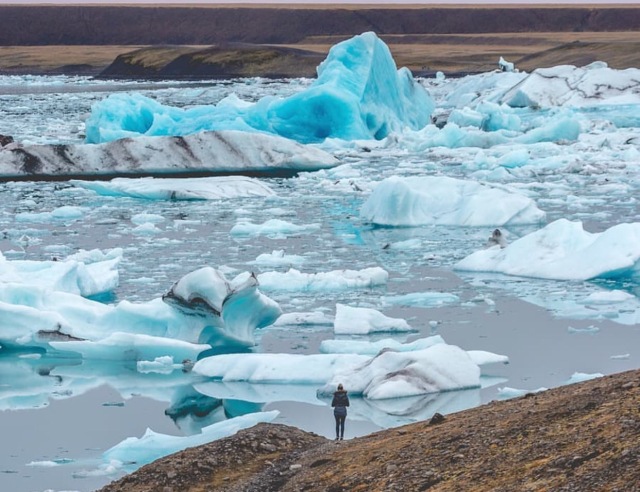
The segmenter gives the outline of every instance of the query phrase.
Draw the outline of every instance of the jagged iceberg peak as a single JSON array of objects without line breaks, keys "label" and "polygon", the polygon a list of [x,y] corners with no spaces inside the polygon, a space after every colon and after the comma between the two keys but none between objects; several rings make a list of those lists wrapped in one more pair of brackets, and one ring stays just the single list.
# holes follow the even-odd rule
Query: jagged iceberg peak
[{"label": "jagged iceberg peak", "polygon": [[610,69],[605,62],[595,62],[584,67],[578,67],[567,65],[536,69],[527,77],[504,94],[500,101],[513,107],[593,106],[603,104],[640,104],[640,69],[634,68],[620,70]]},{"label": "jagged iceberg peak", "polygon": [[223,273],[211,267],[204,267],[185,276],[173,285],[169,292],[163,296],[163,300],[187,315],[210,316],[219,317],[220,326],[210,326],[205,329],[206,333],[216,333],[220,327],[241,341],[253,340],[253,333],[256,328],[262,328],[275,322],[282,312],[278,304],[263,294],[258,289],[259,281],[253,273],[245,272],[239,275],[229,282]]},{"label": "jagged iceberg peak", "polygon": [[420,129],[429,123],[434,103],[424,88],[415,82],[409,70],[405,68],[398,70],[387,45],[372,32],[367,32],[331,47],[327,59],[318,66],[318,78],[310,88],[274,105],[274,117],[271,123],[277,133],[302,141],[316,141],[330,137],[348,140],[363,139],[382,139],[393,131],[400,131],[407,127],[414,130]]},{"label": "jagged iceberg peak", "polygon": [[636,281],[640,278],[640,223],[626,223],[616,225],[600,233],[590,233],[584,230],[582,222],[560,219],[543,228],[518,239],[504,248],[495,247],[475,252],[454,265],[455,270],[467,271],[504,273],[510,275],[538,278],[564,280],[587,280],[597,278],[627,278]]},{"label": "jagged iceberg peak", "polygon": [[544,220],[546,214],[538,208],[533,200],[525,196],[502,189],[485,185],[475,181],[463,180],[442,176],[411,177],[407,178],[393,176],[380,182],[362,206],[360,214],[364,220],[377,225],[390,226],[444,225],[453,226],[491,226],[538,223]]},{"label": "jagged iceberg peak", "polygon": [[230,281],[214,268],[206,267],[182,277],[162,299],[158,298],[145,303],[134,303],[123,301],[116,305],[107,305],[77,295],[32,285],[16,283],[0,283],[0,317],[7,325],[0,333],[0,345],[4,348],[19,350],[34,348],[78,353],[88,359],[133,360],[150,360],[168,355],[178,361],[211,348],[225,350],[230,347],[249,347],[255,344],[254,331],[274,322],[282,311],[277,303],[259,292],[257,279],[247,271]]},{"label": "jagged iceberg peak", "polygon": [[265,97],[254,104],[243,101],[234,96],[227,97],[215,106],[199,106],[186,109],[165,106],[152,99],[136,94],[115,94],[94,105],[90,116],[86,122],[86,143],[100,143],[127,137],[150,136],[186,135],[208,130],[239,130],[247,132],[267,132],[305,143],[322,141],[327,138],[354,139],[382,139],[392,132],[407,128],[418,130],[429,123],[434,104],[426,90],[414,80],[409,70],[405,68],[398,70],[386,44],[373,33],[368,32],[337,44],[330,51],[326,59],[318,68],[318,78],[308,89],[287,98]]}]

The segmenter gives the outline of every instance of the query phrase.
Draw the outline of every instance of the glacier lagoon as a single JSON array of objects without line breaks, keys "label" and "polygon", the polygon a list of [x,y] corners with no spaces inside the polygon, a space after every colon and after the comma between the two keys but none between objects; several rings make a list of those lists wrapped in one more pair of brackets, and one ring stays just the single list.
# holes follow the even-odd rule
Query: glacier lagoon
[{"label": "glacier lagoon", "polygon": [[[468,389],[393,398],[353,398],[346,434],[350,437],[481,404],[494,399],[639,367],[640,332],[637,275],[632,231],[619,231],[619,224],[638,222],[640,142],[637,136],[637,90],[629,88],[628,75],[597,64],[589,68],[555,67],[556,84],[540,89],[540,75],[498,71],[455,79],[443,77],[417,80],[434,101],[433,122],[448,118],[448,124],[394,131],[381,139],[345,140],[329,139],[315,145],[339,159],[339,166],[286,178],[262,178],[254,185],[263,191],[203,199],[160,192],[139,180],[100,187],[71,181],[14,181],[1,183],[0,248],[7,265],[17,268],[21,261],[58,262],[79,251],[122,249],[117,287],[91,297],[101,304],[146,303],[164,296],[180,278],[205,266],[215,267],[230,279],[243,272],[254,271],[263,293],[278,304],[284,315],[272,325],[255,330],[255,354],[310,355],[367,352],[355,342],[409,342],[438,337],[464,351],[484,351],[508,357],[508,365],[498,361],[482,366],[483,383]],[[177,360],[115,361],[6,350],[1,355],[0,429],[4,437],[0,480],[3,490],[92,490],[137,466],[136,443],[116,448],[128,438],[142,438],[147,428],[168,436],[193,436],[235,417],[255,414],[331,437],[334,421],[326,399],[316,393],[324,384],[267,384],[257,381],[207,379],[205,370],[191,371]],[[214,105],[233,94],[246,101],[302,95],[314,81],[253,79],[203,83],[134,84],[61,77],[0,77],[0,131],[25,144],[82,143],[86,118],[93,105],[113,93],[136,92],[168,106]],[[357,329],[347,326],[364,313],[333,321],[339,305],[373,310],[407,322],[397,329],[386,319]],[[373,217],[387,217],[396,197],[413,220],[410,224],[381,223]],[[502,231],[508,247],[484,249],[495,227]],[[500,210],[501,204],[525,204],[528,218]],[[535,259],[552,256],[555,262],[551,275],[535,265]],[[469,199],[480,195],[472,190],[479,182],[490,195],[474,204]],[[390,182],[390,196],[365,207],[366,202],[383,191]],[[412,182],[435,176],[414,194]],[[464,223],[477,210],[485,221]],[[438,190],[448,197],[461,195],[454,203],[438,198]],[[436,193],[425,198],[431,182]],[[360,273],[350,278],[343,270]],[[524,271],[522,276],[500,274]]]}]

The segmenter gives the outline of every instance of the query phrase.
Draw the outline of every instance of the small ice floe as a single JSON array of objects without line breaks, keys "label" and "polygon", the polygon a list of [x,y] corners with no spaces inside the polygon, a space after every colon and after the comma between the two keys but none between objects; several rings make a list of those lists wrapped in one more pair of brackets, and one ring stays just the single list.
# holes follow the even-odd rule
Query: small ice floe
[{"label": "small ice floe", "polygon": [[395,318],[391,318],[372,308],[356,307],[349,306],[342,304],[337,304],[334,325],[334,333],[339,334],[366,334],[380,332],[405,332],[416,331],[403,319]]}]

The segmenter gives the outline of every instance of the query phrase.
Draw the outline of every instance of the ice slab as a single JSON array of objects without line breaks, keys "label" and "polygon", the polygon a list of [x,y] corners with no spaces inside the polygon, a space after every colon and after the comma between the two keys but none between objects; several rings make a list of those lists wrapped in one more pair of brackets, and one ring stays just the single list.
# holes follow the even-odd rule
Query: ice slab
[{"label": "ice slab", "polygon": [[337,291],[380,286],[386,284],[388,277],[388,272],[378,266],[359,270],[337,270],[328,272],[304,273],[292,268],[285,272],[266,272],[258,275],[258,279],[262,288],[267,291]]},{"label": "ice slab", "polygon": [[264,197],[276,196],[273,190],[264,183],[256,179],[239,176],[222,176],[218,177],[184,178],[155,178],[151,177],[134,179],[128,178],[115,178],[109,181],[93,181],[69,180],[72,185],[91,190],[102,196],[128,197],[153,200],[217,200],[237,198]]},{"label": "ice slab", "polygon": [[361,208],[360,214],[363,220],[377,225],[390,226],[446,225],[455,226],[495,226],[537,223],[543,221],[546,215],[538,208],[533,200],[521,194],[471,181],[445,177],[413,177],[405,178],[393,176],[379,183]]},{"label": "ice slab", "polygon": [[24,177],[99,176],[192,173],[262,173],[266,174],[291,173],[329,168],[339,164],[338,160],[323,150],[274,135],[230,130],[178,136],[128,138],[96,145],[83,144],[27,145],[0,149],[0,178]]},{"label": "ice slab", "polygon": [[409,332],[415,330],[403,319],[395,318],[391,318],[372,308],[354,307],[338,303],[336,306],[336,314],[334,322],[334,333],[339,334],[366,334],[380,332]]}]

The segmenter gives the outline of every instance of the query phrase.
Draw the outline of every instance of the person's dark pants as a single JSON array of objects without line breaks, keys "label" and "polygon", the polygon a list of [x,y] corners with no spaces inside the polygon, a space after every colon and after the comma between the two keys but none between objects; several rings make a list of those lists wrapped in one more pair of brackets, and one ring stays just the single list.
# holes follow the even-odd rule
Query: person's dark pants
[{"label": "person's dark pants", "polygon": [[334,415],[336,423],[336,438],[343,438],[344,434],[344,429],[345,425],[346,415]]}]

